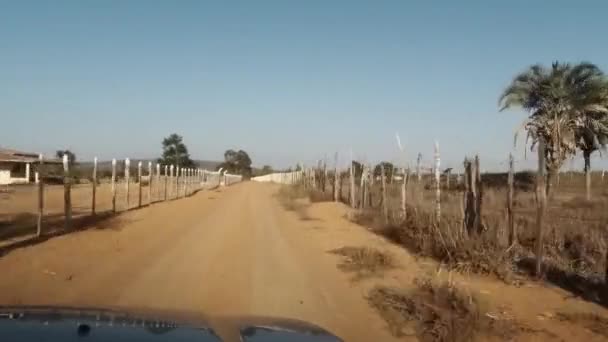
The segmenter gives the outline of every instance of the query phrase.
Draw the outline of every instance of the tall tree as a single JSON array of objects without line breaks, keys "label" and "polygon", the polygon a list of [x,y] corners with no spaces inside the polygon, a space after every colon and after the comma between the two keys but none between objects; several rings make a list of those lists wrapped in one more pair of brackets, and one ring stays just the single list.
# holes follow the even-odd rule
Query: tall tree
[{"label": "tall tree", "polygon": [[163,154],[162,152],[162,157],[158,159],[159,163],[166,165],[178,165],[181,167],[194,167],[195,163],[191,160],[186,146],[183,142],[183,137],[175,133],[163,139],[162,144]]},{"label": "tall tree", "polygon": [[224,152],[224,162],[218,166],[218,169],[221,168],[228,171],[230,173],[238,174],[243,176],[247,178],[251,176],[252,170],[251,166],[252,162],[248,154],[244,150],[240,150],[236,151],[231,149]]},{"label": "tall tree", "polygon": [[68,164],[71,166],[75,164],[76,162],[76,155],[72,152],[69,150],[57,150],[56,153],[56,157],[60,159],[62,159],[64,155],[67,155],[68,157]]},{"label": "tall tree", "polygon": [[584,118],[593,113],[604,115],[608,112],[606,108],[606,94],[605,90],[606,82],[603,74],[598,67],[590,63],[581,63],[573,66],[565,63],[554,62],[550,68],[535,64],[516,76],[500,97],[499,104],[502,110],[514,107],[521,107],[529,113],[528,118],[521,127],[527,130],[527,139],[532,138],[532,149],[542,135],[546,142],[545,156],[547,172],[546,191],[550,195],[552,181],[566,159],[575,153],[577,148],[582,146],[578,138],[583,128]]},{"label": "tall tree", "polygon": [[389,182],[392,178],[394,170],[394,165],[390,162],[384,161],[377,164],[374,168],[373,176],[376,178],[381,176],[381,169],[383,165],[386,178]]}]

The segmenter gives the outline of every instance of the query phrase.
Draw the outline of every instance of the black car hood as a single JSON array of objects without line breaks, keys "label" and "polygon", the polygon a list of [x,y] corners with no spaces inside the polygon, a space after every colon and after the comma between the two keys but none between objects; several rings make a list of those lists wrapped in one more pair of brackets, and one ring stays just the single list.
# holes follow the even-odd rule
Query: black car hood
[{"label": "black car hood", "polygon": [[229,341],[257,342],[261,341],[332,342],[341,340],[318,326],[298,320],[280,318],[239,316],[221,317],[207,316],[192,312],[148,309],[90,308],[31,306],[20,306],[4,307],[0,306],[0,341],[109,341],[113,342],[128,341],[202,341],[206,342]]}]

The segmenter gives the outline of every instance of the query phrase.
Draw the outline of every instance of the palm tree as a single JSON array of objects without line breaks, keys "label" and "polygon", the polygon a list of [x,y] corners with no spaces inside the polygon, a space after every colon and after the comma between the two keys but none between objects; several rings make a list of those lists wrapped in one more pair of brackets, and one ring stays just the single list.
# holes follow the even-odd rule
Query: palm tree
[{"label": "palm tree", "polygon": [[606,105],[606,80],[601,70],[593,64],[584,62],[573,66],[566,63],[554,62],[550,68],[546,68],[541,65],[534,65],[522,73],[516,76],[500,97],[499,103],[501,111],[513,107],[521,107],[530,114],[522,126],[528,133],[527,137],[532,139],[533,148],[541,135],[546,140],[547,193],[550,194],[552,181],[565,160],[583,146],[580,137],[589,135],[589,131],[593,132],[592,137],[597,137],[598,120],[591,120],[587,118],[604,117],[608,112]]},{"label": "palm tree", "polygon": [[596,113],[588,113],[580,118],[579,122],[579,126],[576,131],[576,136],[577,148],[583,152],[586,190],[586,199],[591,200],[591,154],[595,151],[602,149],[605,149],[608,144],[608,118],[607,114],[595,112]]}]

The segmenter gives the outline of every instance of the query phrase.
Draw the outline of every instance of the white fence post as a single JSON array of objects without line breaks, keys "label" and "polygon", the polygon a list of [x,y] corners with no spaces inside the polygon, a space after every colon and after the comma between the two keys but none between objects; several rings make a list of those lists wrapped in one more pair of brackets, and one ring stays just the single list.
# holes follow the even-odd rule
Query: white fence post
[{"label": "white fence post", "polygon": [[92,180],[92,205],[91,209],[92,215],[96,215],[96,197],[97,177],[97,166],[98,158],[94,157],[93,169]]},{"label": "white fence post", "polygon": [[72,214],[71,201],[71,181],[69,173],[69,162],[67,153],[63,155],[64,182],[64,207],[65,223],[65,227],[66,231],[71,229]]},{"label": "white fence post", "polygon": [[43,156],[41,153],[39,156],[39,165],[37,174],[39,174],[38,187],[38,208],[37,231],[37,235],[39,238],[42,234],[43,213],[44,211],[44,189]]},{"label": "white fence post", "polygon": [[125,180],[126,186],[125,184],[126,192],[126,201],[125,199],[126,205],[126,210],[129,210],[129,194],[130,172],[130,162],[129,158],[125,158],[125,168],[124,172]]},{"label": "white fence post", "polygon": [[112,160],[112,172],[111,183],[112,203],[112,212],[115,213],[116,211],[116,183],[115,185],[116,179],[116,160],[114,157]]}]

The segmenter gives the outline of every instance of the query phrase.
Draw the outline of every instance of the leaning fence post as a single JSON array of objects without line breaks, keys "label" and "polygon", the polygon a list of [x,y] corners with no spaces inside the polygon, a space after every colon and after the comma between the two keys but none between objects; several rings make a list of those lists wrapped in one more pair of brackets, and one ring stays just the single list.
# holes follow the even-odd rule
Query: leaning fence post
[{"label": "leaning fence post", "polygon": [[41,153],[39,156],[39,163],[38,172],[39,176],[38,187],[38,208],[37,231],[37,235],[39,238],[42,234],[43,215],[44,211],[44,183],[43,160],[43,156]]},{"label": "leaning fence post", "polygon": [[126,210],[129,210],[129,193],[130,173],[130,162],[129,158],[126,158],[125,161],[125,172],[124,170],[125,176],[125,180],[126,186],[125,184],[126,190]]},{"label": "leaning fence post", "polygon": [[112,212],[115,213],[116,211],[116,183],[115,185],[116,179],[116,160],[114,157],[112,160],[112,167],[111,186],[112,206]]},{"label": "leaning fence post", "polygon": [[65,230],[70,230],[71,228],[72,211],[71,204],[71,181],[69,173],[69,162],[67,153],[63,155],[64,182],[64,204],[65,226]]},{"label": "leaning fence post", "polygon": [[96,215],[96,197],[97,177],[97,161],[98,161],[97,157],[94,157],[93,165],[92,182],[92,202],[91,211],[92,215]]},{"label": "leaning fence post", "polygon": [[510,152],[509,157],[509,165],[508,182],[507,205],[507,215],[509,231],[509,246],[511,246],[517,242],[517,233],[515,229],[514,219],[513,214],[513,203],[514,181],[514,161],[513,156]]},{"label": "leaning fence post", "polygon": [[435,205],[436,221],[440,223],[441,215],[441,200],[440,177],[440,161],[439,144],[436,140],[435,145],[435,152],[434,156],[435,160],[435,174],[436,192]]},{"label": "leaning fence post", "polygon": [[545,144],[544,137],[540,134],[538,144],[538,167],[536,185],[537,218],[536,223],[537,227],[536,238],[536,276],[541,277],[541,271],[543,248],[543,222],[546,203],[545,171]]}]

